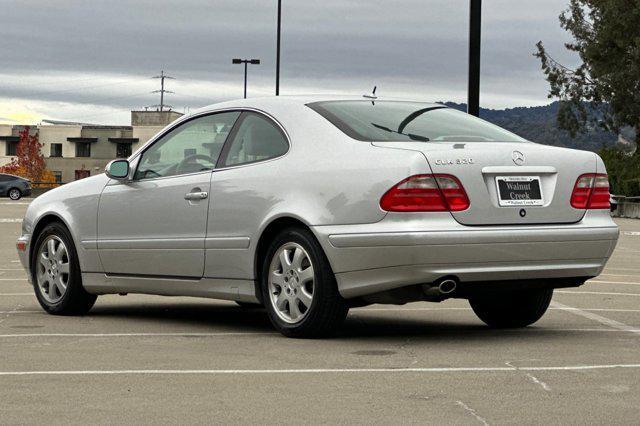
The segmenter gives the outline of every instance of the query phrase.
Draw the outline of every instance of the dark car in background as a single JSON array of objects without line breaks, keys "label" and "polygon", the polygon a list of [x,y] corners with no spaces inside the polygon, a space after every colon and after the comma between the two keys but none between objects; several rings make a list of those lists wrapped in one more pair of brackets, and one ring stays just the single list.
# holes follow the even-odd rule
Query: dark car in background
[{"label": "dark car in background", "polygon": [[13,200],[17,200],[24,196],[30,195],[32,190],[29,180],[13,175],[0,173],[0,197],[8,197]]}]

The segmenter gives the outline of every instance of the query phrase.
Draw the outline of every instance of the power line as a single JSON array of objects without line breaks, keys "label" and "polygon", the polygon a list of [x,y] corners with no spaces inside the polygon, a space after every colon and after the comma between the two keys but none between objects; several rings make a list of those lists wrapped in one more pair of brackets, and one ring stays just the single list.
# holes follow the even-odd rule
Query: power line
[{"label": "power line", "polygon": [[[152,93],[160,93],[160,104],[149,106],[152,107],[159,107],[159,111],[163,111],[165,106],[164,101],[164,93],[176,93],[171,91],[164,89],[164,85],[165,79],[175,79],[175,78],[164,74],[164,70],[161,70],[161,75],[152,77],[155,79],[160,79],[161,86],[160,90],[153,91]],[[173,106],[166,105],[170,110]]]},{"label": "power line", "polygon": [[89,100],[83,101],[83,100],[71,102],[65,102],[65,105],[56,106],[56,109],[60,109],[77,107],[83,105],[110,106],[104,103],[107,101],[123,99],[145,96],[147,96],[149,92],[144,92],[142,93],[129,94],[125,95],[113,96],[105,98],[96,98]]},{"label": "power line", "polygon": [[[98,85],[83,86],[64,89],[48,90],[26,90],[27,93],[42,95],[46,95],[66,93],[81,92],[86,90],[91,89],[109,86],[124,85],[128,85],[140,83],[144,80],[148,80],[148,78],[137,78],[131,79],[122,80],[114,82],[98,84]],[[1,82],[0,86],[4,86]],[[12,89],[10,85],[8,89]],[[16,90],[15,86],[12,90]]]},{"label": "power line", "polygon": [[[108,112],[104,112],[88,114],[78,116],[74,115],[74,119],[83,119],[89,117],[94,117],[108,115],[115,114],[122,110],[129,111],[129,108],[123,107],[112,108],[115,111]],[[132,98],[139,97],[148,95],[148,91],[144,93],[141,93],[124,96],[115,97],[104,99],[107,100],[119,99]],[[65,106],[69,107],[74,106],[79,106],[76,104],[70,104]],[[95,103],[90,105],[96,105]]]},{"label": "power line", "polygon": [[[9,89],[14,88],[33,87],[46,86],[48,87],[72,84],[91,81],[104,80],[110,77],[102,76],[91,77],[78,79],[58,79],[54,78],[48,81],[46,78],[38,78],[39,82],[15,81],[8,83],[3,81],[2,86]],[[141,75],[131,75],[131,77],[116,77],[118,81],[132,81],[145,79],[149,78]],[[13,79],[12,75],[4,73],[0,73],[0,78]],[[81,86],[84,87],[95,87],[93,86]],[[117,84],[115,83],[107,83],[110,84]]]}]

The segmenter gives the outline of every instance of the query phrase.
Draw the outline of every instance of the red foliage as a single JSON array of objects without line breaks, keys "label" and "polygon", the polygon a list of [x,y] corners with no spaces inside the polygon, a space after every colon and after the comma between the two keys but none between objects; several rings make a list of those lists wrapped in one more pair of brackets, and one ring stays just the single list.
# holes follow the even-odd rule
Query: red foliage
[{"label": "red foliage", "polygon": [[20,133],[20,138],[17,147],[17,157],[13,158],[11,162],[0,168],[0,172],[8,173],[24,177],[34,182],[40,182],[47,179],[46,166],[44,157],[41,152],[43,144],[39,143],[39,139],[38,135],[29,135],[29,126],[26,126]]}]

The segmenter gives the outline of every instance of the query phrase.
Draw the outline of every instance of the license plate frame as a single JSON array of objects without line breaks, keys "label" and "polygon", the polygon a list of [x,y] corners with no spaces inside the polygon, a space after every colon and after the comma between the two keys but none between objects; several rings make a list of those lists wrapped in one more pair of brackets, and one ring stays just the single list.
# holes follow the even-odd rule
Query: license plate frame
[{"label": "license plate frame", "polygon": [[[495,181],[499,207],[543,206],[544,200],[542,191],[541,180],[539,176],[496,176]],[[522,187],[515,187],[509,188],[509,186],[513,186],[515,183]],[[504,184],[501,187],[501,182]]]}]

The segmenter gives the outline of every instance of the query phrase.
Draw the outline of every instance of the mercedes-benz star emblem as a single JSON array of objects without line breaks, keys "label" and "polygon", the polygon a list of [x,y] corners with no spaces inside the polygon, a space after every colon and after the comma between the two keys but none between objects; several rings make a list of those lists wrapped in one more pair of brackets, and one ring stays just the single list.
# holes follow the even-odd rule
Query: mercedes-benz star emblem
[{"label": "mercedes-benz star emblem", "polygon": [[523,165],[525,162],[525,156],[522,152],[515,150],[517,151],[513,151],[512,156],[513,162],[517,165]]}]

